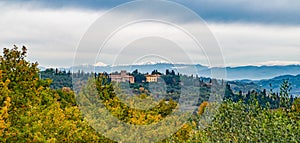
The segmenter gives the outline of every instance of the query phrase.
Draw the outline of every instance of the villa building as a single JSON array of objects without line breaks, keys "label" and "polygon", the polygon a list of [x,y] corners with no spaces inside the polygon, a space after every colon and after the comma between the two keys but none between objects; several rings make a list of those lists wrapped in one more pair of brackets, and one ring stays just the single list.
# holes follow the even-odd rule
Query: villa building
[{"label": "villa building", "polygon": [[125,82],[134,83],[134,77],[129,75],[126,71],[127,70],[122,70],[121,73],[111,73],[109,76],[112,82]]},{"label": "villa building", "polygon": [[155,74],[153,75],[146,75],[146,82],[158,82],[158,78],[161,76],[159,74]]}]

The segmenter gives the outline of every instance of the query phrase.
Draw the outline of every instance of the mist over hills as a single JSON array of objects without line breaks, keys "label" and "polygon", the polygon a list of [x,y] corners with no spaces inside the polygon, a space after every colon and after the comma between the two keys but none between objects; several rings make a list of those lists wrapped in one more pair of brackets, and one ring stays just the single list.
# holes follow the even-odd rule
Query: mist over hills
[{"label": "mist over hills", "polygon": [[240,80],[230,81],[228,82],[230,85],[233,91],[238,92],[238,91],[242,91],[243,93],[254,90],[261,90],[265,89],[270,92],[271,88],[273,92],[278,92],[280,91],[280,87],[283,81],[284,80],[288,80],[291,84],[292,89],[290,90],[291,94],[299,96],[300,94],[300,74],[296,75],[283,75],[268,79],[256,80]]},{"label": "mist over hills", "polygon": [[294,94],[300,95],[300,74],[296,75],[284,75],[269,79],[254,81],[252,82],[254,83],[262,88],[267,89],[271,89],[275,92],[278,92],[280,90],[280,86],[283,80],[284,80],[288,79],[291,84],[292,90],[291,88],[291,93]]},{"label": "mist over hills", "polygon": [[[160,63],[156,63],[154,64],[150,64],[128,65],[121,65],[113,66],[109,65],[103,66],[85,65],[75,66],[69,68],[65,68],[77,73],[78,70],[82,70],[85,72],[112,72],[116,71],[125,70],[131,72],[136,69],[143,73],[151,73],[155,69],[161,72],[165,72],[166,69],[170,69],[182,74],[191,75],[196,75],[204,77],[211,77],[211,71],[213,70],[217,71],[226,69],[226,80],[257,80],[268,79],[283,75],[296,75],[300,74],[300,65],[290,65],[278,66],[280,65],[272,66],[249,66],[227,67],[223,68],[219,67],[210,67],[198,64],[194,65],[188,64],[182,64]],[[196,68],[197,73],[193,72]]]}]

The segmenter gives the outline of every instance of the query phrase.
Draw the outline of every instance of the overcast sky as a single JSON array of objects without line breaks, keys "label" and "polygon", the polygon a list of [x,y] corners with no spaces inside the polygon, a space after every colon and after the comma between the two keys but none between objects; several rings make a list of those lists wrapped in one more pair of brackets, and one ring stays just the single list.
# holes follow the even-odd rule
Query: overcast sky
[{"label": "overcast sky", "polygon": [[[263,1],[259,0],[193,0],[185,2],[174,0],[196,12],[207,24],[209,28],[219,43],[227,66],[253,65],[292,64],[300,64],[300,1],[296,0],[267,0]],[[94,1],[92,0],[83,0],[71,1],[67,0],[37,1],[0,1],[0,48],[10,48],[15,44],[19,46],[26,45],[28,48],[28,59],[32,61],[38,61],[41,66],[52,67],[67,67],[72,66],[76,49],[81,39],[91,25],[102,15],[112,8],[128,1],[122,0],[115,1],[109,0]],[[160,50],[159,46],[154,44],[145,44],[151,42],[151,38],[146,40],[133,42],[127,49],[134,52],[125,52],[119,56],[124,58],[120,64],[129,64],[133,61],[139,62],[141,53],[152,46]],[[135,25],[139,28],[125,28],[119,33],[136,33],[143,31],[147,33],[154,31],[152,30],[162,31],[158,25],[150,25],[147,23],[143,25]],[[200,64],[208,64],[203,57],[203,51],[196,52],[192,50],[192,44],[186,44],[185,49],[176,50],[180,53],[183,50]],[[168,12],[168,8],[158,11],[149,14],[166,15],[185,22],[185,25],[189,25],[193,26],[193,21],[179,16]],[[102,54],[108,56],[104,59],[99,58],[94,61],[106,64],[114,64],[109,59],[109,55],[116,56],[108,50],[104,50]],[[172,43],[165,41],[160,44],[167,51],[168,46],[175,47]],[[137,50],[131,49],[137,45],[141,46],[144,42],[145,45],[144,50]],[[181,56],[176,56],[179,58],[171,60],[177,62],[185,62]],[[129,53],[138,56],[134,59],[125,56]],[[120,18],[130,15],[125,10]],[[96,53],[87,49],[86,53],[89,54]],[[162,30],[169,33],[170,30]],[[154,38],[153,41],[161,41]],[[137,7],[138,11],[143,11]],[[173,53],[177,53],[174,49]]]}]

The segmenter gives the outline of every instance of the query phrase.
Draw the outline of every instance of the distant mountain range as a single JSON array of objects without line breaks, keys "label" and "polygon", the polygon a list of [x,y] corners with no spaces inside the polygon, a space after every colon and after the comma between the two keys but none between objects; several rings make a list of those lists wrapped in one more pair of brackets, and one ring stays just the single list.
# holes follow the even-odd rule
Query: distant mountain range
[{"label": "distant mountain range", "polygon": [[242,91],[243,93],[254,90],[261,90],[265,89],[270,92],[271,88],[273,92],[278,92],[280,91],[280,87],[284,79],[285,80],[289,80],[289,81],[291,84],[292,90],[291,88],[291,93],[295,95],[300,95],[300,74],[296,75],[283,75],[275,77],[270,79],[256,80],[239,80],[231,81],[227,82],[230,84],[232,90],[236,92]]},{"label": "distant mountain range", "polygon": [[[212,68],[198,64],[194,65],[188,64],[180,64],[160,63],[156,63],[154,64],[150,64],[128,65],[123,65],[113,66],[107,65],[103,66],[85,65],[76,66],[69,68],[65,68],[68,69],[73,70],[73,72],[77,72],[78,70],[82,70],[86,72],[111,72],[123,70],[126,70],[130,72],[136,69],[143,73],[149,73],[155,69],[159,71],[165,73],[166,69],[178,71],[182,74],[192,75],[191,74],[200,76],[205,77],[211,77],[211,71],[214,70],[216,71],[226,69],[227,75],[225,80],[255,80],[268,79],[283,75],[296,75],[300,74],[300,65],[295,65],[273,66],[250,66],[228,67],[224,68],[216,67],[212,67]],[[198,73],[192,73],[197,69]]]}]

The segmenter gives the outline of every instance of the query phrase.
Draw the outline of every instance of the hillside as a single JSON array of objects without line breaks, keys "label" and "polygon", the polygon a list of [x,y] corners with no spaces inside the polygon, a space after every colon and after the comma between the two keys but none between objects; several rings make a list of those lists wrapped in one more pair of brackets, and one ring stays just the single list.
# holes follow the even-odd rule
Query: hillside
[{"label": "hillside", "polygon": [[[172,69],[183,74],[189,75],[194,74],[192,75],[198,74],[198,76],[207,77],[211,77],[211,72],[212,70],[216,71],[220,70],[224,70],[224,68],[216,67],[210,67],[198,64],[194,65],[188,64],[181,64],[161,63],[153,63],[155,64],[123,65],[117,65],[113,66],[109,65],[101,66],[87,65],[73,66],[66,69],[76,72],[79,70],[82,70],[86,72],[93,72],[91,71],[100,72],[111,72],[123,70],[126,70],[131,72],[136,69],[143,73],[151,72],[153,69],[157,69],[158,71],[163,72],[167,69]],[[227,80],[245,80],[243,79],[257,80],[268,79],[283,75],[296,75],[300,74],[300,65],[286,65],[284,66],[248,66],[230,67],[226,67],[227,76],[226,77]],[[196,69],[199,73],[192,73]]]},{"label": "hillside", "polygon": [[300,74],[296,75],[284,75],[280,76],[270,79],[261,80],[257,81],[252,81],[256,84],[262,88],[269,89],[267,90],[273,89],[274,92],[278,92],[281,84],[284,79],[288,79],[291,84],[292,84],[292,88],[291,93],[294,94],[300,95]]}]

